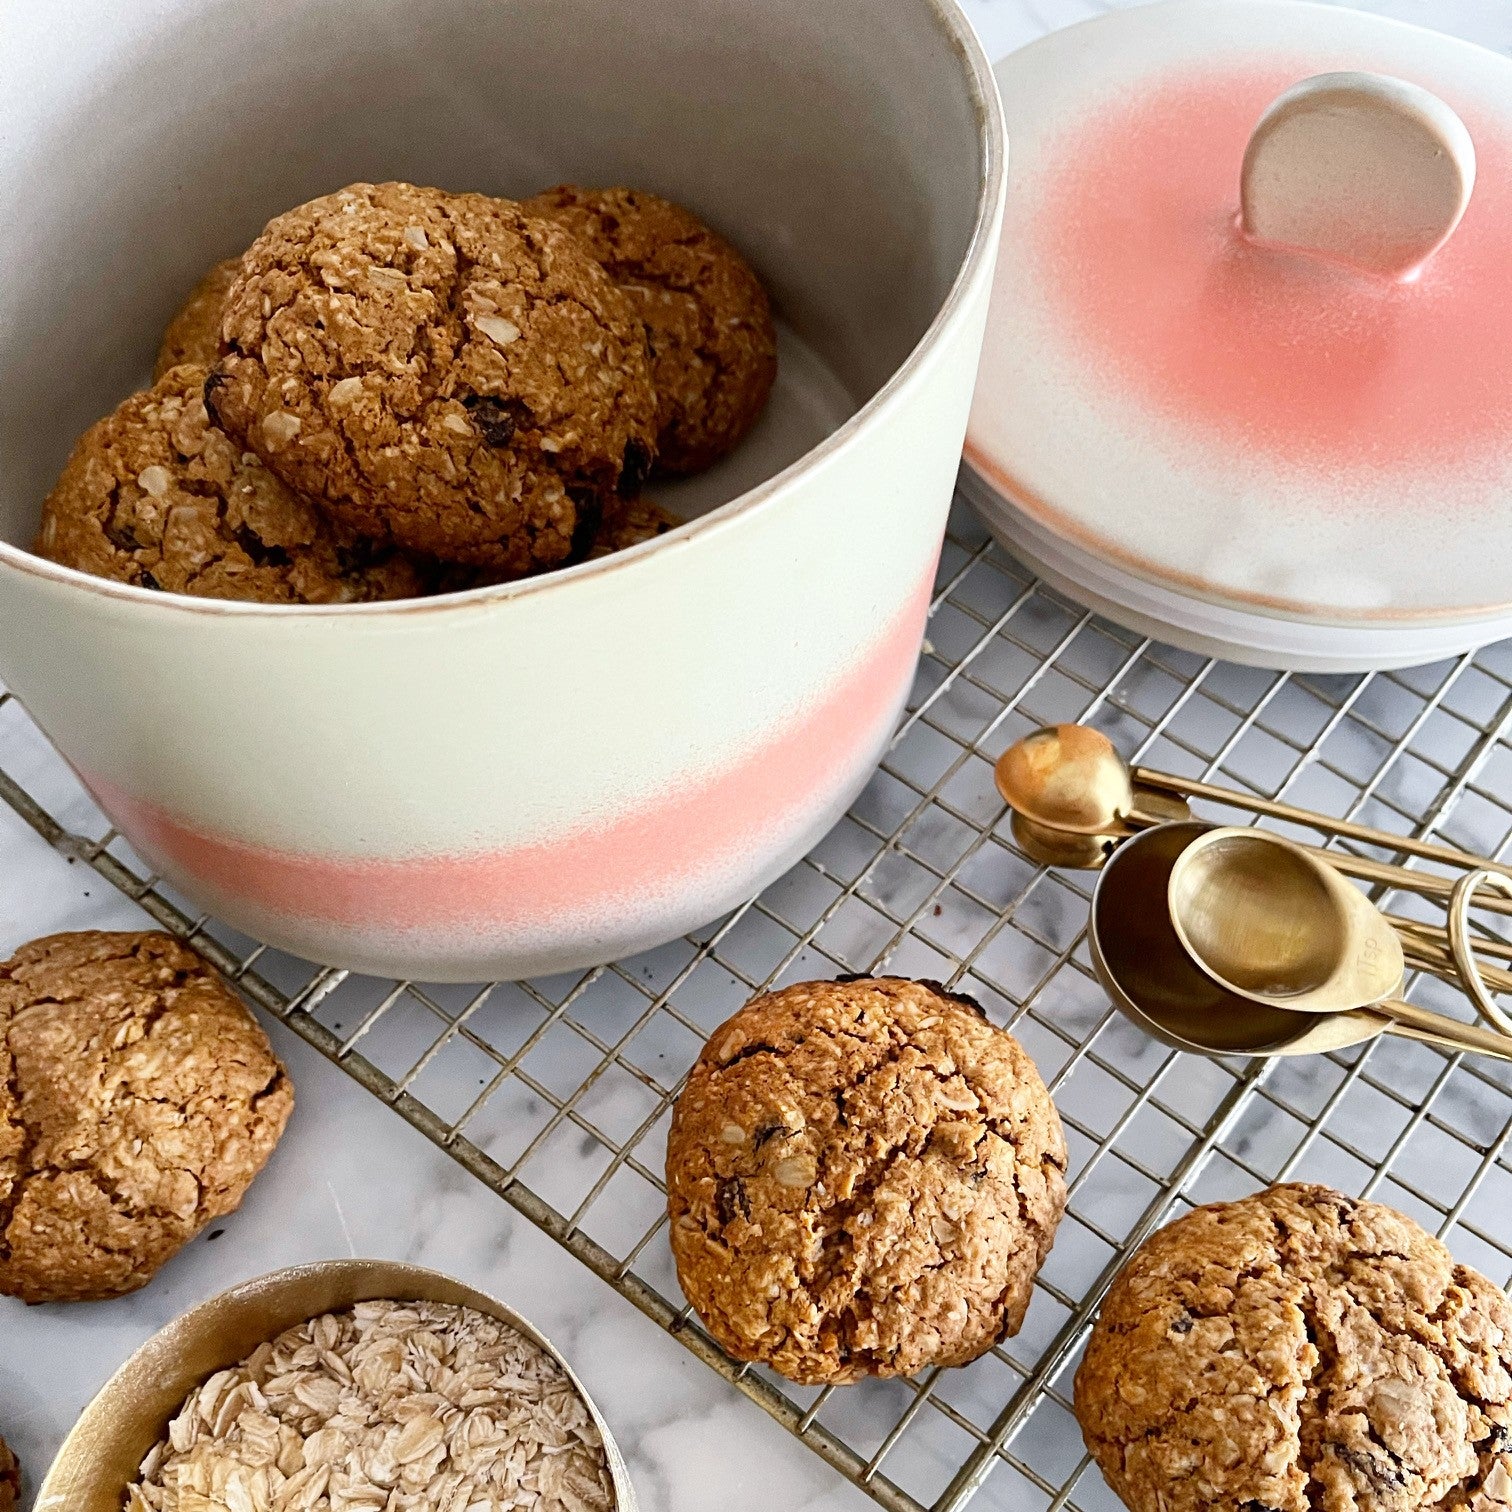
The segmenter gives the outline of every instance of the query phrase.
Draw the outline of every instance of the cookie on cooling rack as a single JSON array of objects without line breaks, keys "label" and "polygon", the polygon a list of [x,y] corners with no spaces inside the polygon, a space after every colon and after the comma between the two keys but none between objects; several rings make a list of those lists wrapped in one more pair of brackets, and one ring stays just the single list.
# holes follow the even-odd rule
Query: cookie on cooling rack
[{"label": "cookie on cooling rack", "polygon": [[714,1031],[674,1108],[667,1160],[671,1242],[683,1290],[717,1341],[739,1359],[762,1361],[800,1383],[846,1382],[968,1362],[1019,1328],[1064,1207],[1066,1148],[1058,1116],[1034,1064],[1012,1036],[991,1024],[977,1005],[932,983],[882,978],[801,984],[754,1000]]},{"label": "cookie on cooling rack", "polygon": [[39,938],[0,964],[0,1291],[34,1303],[109,1298],[135,1290],[207,1223],[234,1210],[276,1145],[293,1105],[292,1087],[263,1030],[203,958],[167,934],[83,932]]},{"label": "cookie on cooling rack", "polygon": [[1512,1507],[1512,1305],[1499,1287],[1455,1261],[1443,1245],[1402,1214],[1377,1203],[1356,1201],[1323,1186],[1293,1184],[1196,1210],[1154,1234],[1130,1259],[1107,1294],[1076,1378],[1074,1403],[1086,1443],[1111,1487],[1134,1512],[1497,1512]]}]

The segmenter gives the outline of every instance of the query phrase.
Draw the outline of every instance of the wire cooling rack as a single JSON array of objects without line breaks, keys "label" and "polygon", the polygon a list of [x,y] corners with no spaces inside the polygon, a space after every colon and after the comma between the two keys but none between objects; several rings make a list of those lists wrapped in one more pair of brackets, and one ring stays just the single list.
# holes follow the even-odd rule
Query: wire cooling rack
[{"label": "wire cooling rack", "polygon": [[[1240,1195],[1279,1178],[1313,1178],[1394,1204],[1443,1236],[1460,1258],[1505,1285],[1512,1270],[1512,1069],[1396,1039],[1305,1061],[1213,1061],[1172,1053],[1114,1014],[1090,972],[1084,939],[1089,879],[1035,867],[1013,845],[991,767],[1004,746],[1043,722],[1093,721],[1131,757],[1401,832],[1437,836],[1481,854],[1503,856],[1512,830],[1512,642],[1450,663],[1369,678],[1280,676],[1210,661],[1143,640],[1071,605],[1001,553],[959,507],[944,551],[928,637],[908,714],[881,769],[847,817],[802,863],[750,904],[702,932],[632,960],[549,980],[458,989],[353,977],[277,954],[200,915],[145,872],[12,700],[0,692],[0,794],[64,856],[87,862],[168,928],[194,941],[259,1004],[342,1068],[892,1512],[1118,1506],[1084,1452],[1070,1408],[1070,1381],[1100,1295],[1130,1250],[1159,1225],[1197,1202]],[[1071,1150],[1069,1209],[1021,1332],[969,1367],[838,1389],[803,1389],[723,1356],[682,1300],[667,1247],[662,1174],[670,1106],[706,1035],[753,992],[801,979],[880,970],[942,979],[979,999],[1034,1055],[1064,1117]],[[1429,978],[1412,984],[1417,1000],[1464,1013],[1453,993]]]}]

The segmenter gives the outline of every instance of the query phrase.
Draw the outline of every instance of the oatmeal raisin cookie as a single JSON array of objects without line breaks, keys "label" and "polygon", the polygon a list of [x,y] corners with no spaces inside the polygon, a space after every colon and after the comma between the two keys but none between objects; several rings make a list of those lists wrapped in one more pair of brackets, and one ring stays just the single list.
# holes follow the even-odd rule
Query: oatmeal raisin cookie
[{"label": "oatmeal raisin cookie", "polygon": [[212,413],[290,487],[309,496],[352,532],[452,561],[518,575],[585,555],[603,516],[636,492],[654,454],[654,402],[644,330],[623,295],[573,238],[552,223],[527,217],[513,202],[393,183],[354,185],[276,217],[249,250],[228,297],[221,330],[224,352],[206,386]]},{"label": "oatmeal raisin cookie", "polygon": [[777,370],[776,338],[768,297],[757,275],[729,243],[681,206],[644,191],[626,188],[589,189],[563,184],[521,203],[527,213],[555,220],[578,238],[624,292],[648,332],[657,405],[657,463],[662,472],[682,474],[700,472],[731,450],[752,428],[767,402]]},{"label": "oatmeal raisin cookie", "polygon": [[389,547],[370,547],[330,526],[311,502],[294,493],[208,419],[203,397],[206,368],[190,364],[171,369],[152,389],[133,395],[83,435],[44,506],[36,552],[56,562],[115,581],[198,596],[276,603],[330,603],[410,597],[425,591],[424,565]]},{"label": "oatmeal raisin cookie", "polygon": [[1191,1212],[1150,1237],[1126,1264],[1104,1301],[1075,1383],[1075,1406],[1087,1445],[1113,1489],[1134,1512],[1499,1512],[1512,1507],[1512,1305],[1498,1286],[1454,1260],[1443,1245],[1398,1211],[1314,1185],[1289,1184]]},{"label": "oatmeal raisin cookie", "polygon": [[666,1157],[671,1241],[683,1290],[719,1343],[738,1358],[763,1361],[796,1382],[840,1383],[971,1361],[1020,1326],[1064,1206],[1066,1148],[1059,1118],[1033,1063],[1012,1036],[991,1024],[975,1004],[930,983],[883,978],[801,984],[751,1001],[712,1035],[676,1104]]},{"label": "oatmeal raisin cookie", "polygon": [[0,1512],[16,1512],[20,1505],[20,1465],[14,1453],[4,1440],[0,1438]]},{"label": "oatmeal raisin cookie", "polygon": [[83,932],[37,939],[0,964],[0,1291],[34,1303],[110,1298],[138,1289],[205,1224],[234,1210],[277,1143],[293,1105],[292,1088],[263,1031],[225,983],[197,954],[167,934]]},{"label": "oatmeal raisin cookie", "polygon": [[153,382],[157,381],[173,368],[189,362],[205,366],[214,362],[219,353],[220,327],[227,295],[241,268],[240,256],[224,260],[214,265],[195,287],[166,329],[153,369]]}]

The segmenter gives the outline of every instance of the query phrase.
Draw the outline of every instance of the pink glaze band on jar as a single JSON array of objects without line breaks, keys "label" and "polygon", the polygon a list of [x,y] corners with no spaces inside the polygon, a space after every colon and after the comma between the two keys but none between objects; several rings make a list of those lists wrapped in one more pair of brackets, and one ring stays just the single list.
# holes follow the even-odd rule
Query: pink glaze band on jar
[{"label": "pink glaze band on jar", "polygon": [[912,677],[929,602],[930,574],[853,664],[746,753],[713,770],[679,773],[661,795],[604,819],[565,824],[561,832],[510,845],[427,856],[343,856],[267,848],[199,827],[84,771],[81,778],[109,817],[157,872],[193,890],[212,910],[245,918],[256,936],[295,939],[303,932],[337,928],[374,959],[400,951],[435,960],[461,952],[538,961],[544,971],[575,938],[661,939],[692,906],[735,906],[748,891],[747,856],[774,848],[796,860],[849,803],[854,772],[874,766],[894,728]]}]

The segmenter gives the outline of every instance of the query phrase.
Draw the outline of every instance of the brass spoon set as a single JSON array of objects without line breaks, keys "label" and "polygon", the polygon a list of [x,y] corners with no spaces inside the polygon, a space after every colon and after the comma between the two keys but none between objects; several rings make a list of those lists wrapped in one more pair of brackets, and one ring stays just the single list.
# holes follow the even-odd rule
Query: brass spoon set
[{"label": "brass spoon set", "polygon": [[[1159,1040],[1205,1054],[1302,1054],[1342,1048],[1385,1032],[1512,1061],[1512,1021],[1486,989],[1512,987],[1512,973],[1477,960],[1469,936],[1469,905],[1512,913],[1512,870],[1459,851],[1196,781],[1127,766],[1107,738],[1086,726],[1062,725],[1041,730],[1005,750],[995,769],[998,789],[1012,810],[1012,834],[1025,853],[1045,865],[1101,870],[1092,901],[1090,941],[1094,967],[1117,1007]],[[1470,870],[1458,881],[1299,844],[1265,831],[1193,822],[1186,798],[1201,797]],[[1394,997],[1408,962],[1460,983],[1495,1030],[1470,1025]],[[1449,927],[1385,916],[1346,875],[1449,899]],[[1476,941],[1490,953],[1512,959],[1512,946]],[[1474,900],[1477,888],[1490,885],[1502,896]]]}]

